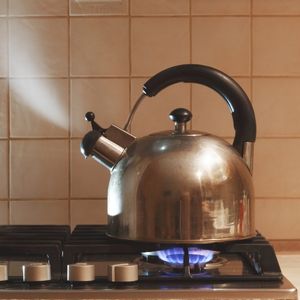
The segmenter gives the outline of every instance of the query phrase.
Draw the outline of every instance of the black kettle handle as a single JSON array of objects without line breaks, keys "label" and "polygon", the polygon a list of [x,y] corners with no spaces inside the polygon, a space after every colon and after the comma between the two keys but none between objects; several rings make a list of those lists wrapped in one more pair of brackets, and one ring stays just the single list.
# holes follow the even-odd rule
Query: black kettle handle
[{"label": "black kettle handle", "polygon": [[243,155],[243,144],[246,142],[254,142],[256,138],[256,123],[255,116],[251,102],[241,87],[229,76],[218,70],[208,66],[193,64],[182,64],[164,70],[151,77],[144,85],[143,92],[150,97],[154,96],[165,88],[173,84],[180,82],[198,83],[210,87],[221,95],[227,103],[232,113],[233,123],[234,123],[235,135],[233,145],[240,154]]}]

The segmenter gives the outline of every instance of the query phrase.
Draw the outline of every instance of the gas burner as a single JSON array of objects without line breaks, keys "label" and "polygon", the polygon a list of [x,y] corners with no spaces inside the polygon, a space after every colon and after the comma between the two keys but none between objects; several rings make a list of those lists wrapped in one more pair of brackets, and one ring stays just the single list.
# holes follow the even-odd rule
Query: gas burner
[{"label": "gas burner", "polygon": [[[150,254],[151,255],[156,252],[147,252],[148,255],[146,259],[145,256],[139,257],[133,261],[138,264],[142,275],[151,276],[162,276],[166,275],[172,277],[184,277],[184,265],[177,265],[164,262],[158,257],[156,259],[150,258]],[[191,276],[196,277],[203,276],[207,275],[207,271],[213,270],[217,270],[223,267],[227,262],[228,264],[228,259],[224,257],[217,255],[217,251],[212,260],[204,264],[190,264],[190,272]]]},{"label": "gas burner", "polygon": [[191,278],[193,273],[200,273],[203,271],[206,264],[214,259],[214,257],[220,252],[192,247],[185,247],[181,248],[178,247],[150,252],[143,252],[142,256],[146,258],[156,256],[162,262],[166,264],[171,267],[171,273],[179,273],[183,274],[187,278]]},{"label": "gas burner", "polygon": [[[189,248],[189,263],[187,267],[184,263],[184,248],[172,248],[172,249],[162,250],[151,252],[142,253],[142,257],[135,261],[139,263],[139,264],[144,273],[148,275],[155,275],[159,274],[163,276],[169,276],[173,278],[180,277],[188,278],[195,277],[205,277],[208,270],[216,270],[221,267],[225,265],[228,261],[226,258],[219,256],[219,252],[215,251],[206,250],[197,248]],[[199,254],[199,257],[194,257]]]},{"label": "gas burner", "polygon": [[181,268],[188,263],[192,267],[196,265],[199,266],[203,266],[214,258],[218,253],[218,252],[210,250],[195,248],[197,247],[183,248],[175,247],[177,248],[173,248],[155,251],[149,252],[142,252],[142,256],[146,258],[146,259],[151,256],[158,257],[162,261],[171,266],[175,268]]}]

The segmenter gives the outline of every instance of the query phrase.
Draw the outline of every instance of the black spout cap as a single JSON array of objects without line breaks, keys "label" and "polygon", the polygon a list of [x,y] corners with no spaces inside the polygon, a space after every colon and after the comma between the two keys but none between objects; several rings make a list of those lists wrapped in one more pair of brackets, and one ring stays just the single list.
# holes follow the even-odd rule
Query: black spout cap
[{"label": "black spout cap", "polygon": [[92,130],[86,134],[82,140],[80,147],[80,150],[84,157],[86,158],[90,155],[92,154],[94,147],[98,139],[102,136],[102,132],[94,130]]}]

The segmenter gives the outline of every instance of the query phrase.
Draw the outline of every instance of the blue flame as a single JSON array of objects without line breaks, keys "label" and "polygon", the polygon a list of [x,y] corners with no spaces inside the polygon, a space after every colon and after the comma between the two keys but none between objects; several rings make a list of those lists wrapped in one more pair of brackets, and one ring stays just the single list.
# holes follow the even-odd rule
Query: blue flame
[{"label": "blue flame", "polygon": [[[178,265],[183,265],[184,261],[184,252],[183,248],[173,248],[169,249],[156,251],[157,256],[163,261],[171,264]],[[196,264],[204,264],[212,260],[215,253],[215,251],[208,250],[195,248],[188,248],[189,256],[189,263],[193,265]]]}]

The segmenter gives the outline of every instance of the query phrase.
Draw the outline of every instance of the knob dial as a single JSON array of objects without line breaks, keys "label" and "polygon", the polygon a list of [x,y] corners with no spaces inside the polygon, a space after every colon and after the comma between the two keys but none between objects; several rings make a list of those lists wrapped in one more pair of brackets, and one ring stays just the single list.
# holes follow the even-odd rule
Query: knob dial
[{"label": "knob dial", "polygon": [[51,271],[50,264],[46,263],[30,263],[30,264],[22,266],[23,280],[25,282],[35,282],[50,281],[51,279]]},{"label": "knob dial", "polygon": [[94,281],[95,279],[95,266],[91,264],[83,263],[73,263],[75,264],[71,264],[67,265],[67,280],[73,282],[85,282]]},{"label": "knob dial", "polygon": [[129,263],[124,263],[120,264],[116,264],[108,265],[108,280],[114,282],[133,282],[138,280],[138,266],[137,264]]},{"label": "knob dial", "polygon": [[8,279],[8,275],[7,264],[4,263],[0,263],[0,282],[3,281],[7,281]]}]

